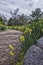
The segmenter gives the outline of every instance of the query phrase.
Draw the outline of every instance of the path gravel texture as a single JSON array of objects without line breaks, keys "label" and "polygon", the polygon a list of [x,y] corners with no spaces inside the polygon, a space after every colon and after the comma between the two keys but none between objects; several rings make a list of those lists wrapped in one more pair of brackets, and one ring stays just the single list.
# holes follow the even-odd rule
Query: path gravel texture
[{"label": "path gravel texture", "polygon": [[[21,31],[16,31],[16,30],[7,30],[8,31],[0,32],[0,65],[10,65],[10,64],[15,59],[15,64],[17,61],[18,60],[18,56],[21,50],[21,45],[22,45],[22,42],[19,41],[19,38],[22,35],[22,32]],[[10,52],[13,52],[15,54],[12,56],[10,55]],[[12,46],[12,48],[10,48]],[[10,47],[9,46],[10,46]],[[13,48],[13,49],[12,49]],[[11,54],[12,54],[12,53]]]}]

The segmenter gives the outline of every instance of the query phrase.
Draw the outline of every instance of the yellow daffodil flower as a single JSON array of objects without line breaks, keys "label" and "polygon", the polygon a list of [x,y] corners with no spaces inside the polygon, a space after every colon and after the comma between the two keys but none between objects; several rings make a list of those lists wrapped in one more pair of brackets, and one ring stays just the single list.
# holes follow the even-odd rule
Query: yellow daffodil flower
[{"label": "yellow daffodil flower", "polygon": [[14,52],[10,51],[9,54],[12,56],[14,56]]},{"label": "yellow daffodil flower", "polygon": [[12,51],[14,48],[14,46],[10,44],[9,47]]},{"label": "yellow daffodil flower", "polygon": [[22,36],[18,39],[22,42],[26,41],[25,40],[25,37],[23,36]]}]

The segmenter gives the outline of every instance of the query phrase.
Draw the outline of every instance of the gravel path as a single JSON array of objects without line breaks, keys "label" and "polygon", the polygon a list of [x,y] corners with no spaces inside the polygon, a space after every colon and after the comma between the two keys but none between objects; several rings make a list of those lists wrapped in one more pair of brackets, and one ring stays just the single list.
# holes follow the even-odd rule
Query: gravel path
[{"label": "gravel path", "polygon": [[[15,59],[15,62],[17,60],[19,52],[20,52],[21,47],[20,47],[22,43],[19,41],[19,38],[22,34],[22,32],[14,30],[8,30],[4,32],[0,32],[0,65],[9,65],[12,60]],[[10,56],[9,52],[12,51],[13,51],[14,55],[15,56]],[[11,44],[13,48],[14,46],[14,49],[10,49],[9,46],[10,45],[11,47]]]}]

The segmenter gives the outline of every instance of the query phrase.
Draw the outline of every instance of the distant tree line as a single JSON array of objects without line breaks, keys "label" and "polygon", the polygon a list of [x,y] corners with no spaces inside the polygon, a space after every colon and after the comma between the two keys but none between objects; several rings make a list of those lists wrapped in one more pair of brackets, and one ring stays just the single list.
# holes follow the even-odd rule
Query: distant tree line
[{"label": "distant tree line", "polygon": [[27,24],[32,21],[39,21],[37,20],[41,19],[41,17],[43,14],[43,13],[40,8],[38,8],[31,12],[33,13],[30,14],[30,18],[23,14],[21,15],[17,15],[17,14],[19,11],[18,7],[14,12],[13,14],[11,10],[10,12],[11,16],[8,21],[5,16],[1,16],[0,14],[0,22],[4,24],[11,25],[20,25]]}]

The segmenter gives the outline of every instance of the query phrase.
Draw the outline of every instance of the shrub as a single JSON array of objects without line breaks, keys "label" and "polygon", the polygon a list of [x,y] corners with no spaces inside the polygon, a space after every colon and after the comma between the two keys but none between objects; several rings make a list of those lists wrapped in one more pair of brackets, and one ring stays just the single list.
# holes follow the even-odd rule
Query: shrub
[{"label": "shrub", "polygon": [[6,26],[2,25],[0,27],[0,31],[2,31],[6,30]]}]

